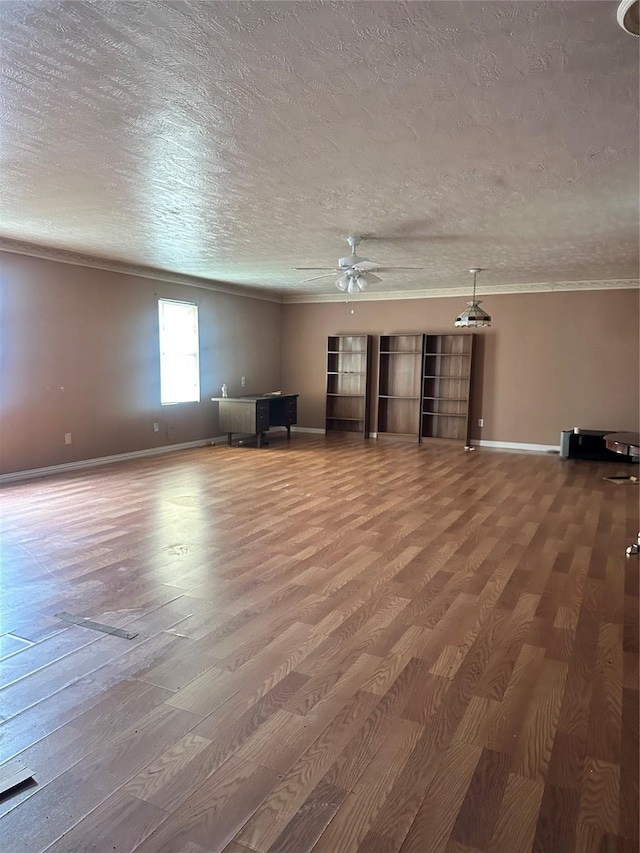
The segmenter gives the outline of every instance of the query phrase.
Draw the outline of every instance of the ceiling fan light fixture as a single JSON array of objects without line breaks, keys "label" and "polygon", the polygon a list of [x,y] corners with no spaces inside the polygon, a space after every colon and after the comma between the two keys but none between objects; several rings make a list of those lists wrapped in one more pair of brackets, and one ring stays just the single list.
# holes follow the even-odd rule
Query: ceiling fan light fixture
[{"label": "ceiling fan light fixture", "polygon": [[349,286],[350,280],[348,275],[349,274],[345,273],[339,277],[335,282],[336,286],[340,291],[345,292]]},{"label": "ceiling fan light fixture", "polygon": [[617,20],[619,24],[625,31],[634,36],[640,37],[640,0],[622,0],[619,5],[617,11]]},{"label": "ceiling fan light fixture", "polygon": [[491,327],[491,316],[480,307],[480,301],[476,301],[476,283],[477,273],[483,271],[479,268],[473,268],[468,271],[473,274],[473,297],[471,301],[467,302],[467,308],[456,318],[454,326],[459,327],[472,328],[487,327]]},{"label": "ceiling fan light fixture", "polygon": [[314,276],[303,280],[303,283],[313,282],[320,279],[338,276],[334,281],[338,291],[354,294],[364,291],[369,285],[378,283],[382,281],[380,277],[374,274],[374,270],[388,272],[396,270],[417,269],[423,269],[419,267],[381,267],[378,263],[365,258],[358,257],[356,253],[357,245],[362,241],[359,236],[352,235],[347,238],[352,254],[338,259],[338,268],[331,270],[326,268],[308,267],[293,268],[297,270],[322,271],[321,275]]}]

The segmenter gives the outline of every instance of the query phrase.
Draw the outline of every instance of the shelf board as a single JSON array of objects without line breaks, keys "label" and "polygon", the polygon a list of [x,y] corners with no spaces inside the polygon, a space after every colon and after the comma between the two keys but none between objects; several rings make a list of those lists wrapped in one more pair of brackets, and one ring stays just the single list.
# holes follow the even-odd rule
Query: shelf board
[{"label": "shelf board", "polygon": [[328,350],[327,353],[329,355],[366,355],[366,351],[350,351],[340,350],[336,351]]},{"label": "shelf board", "polygon": [[441,353],[425,352],[425,357],[431,357],[435,356],[442,357],[461,357],[470,358],[472,354],[468,353]]},{"label": "shelf board", "polygon": [[468,376],[444,375],[426,375],[422,378],[427,379],[440,379],[464,381],[467,381],[471,378]]},{"label": "shelf board", "polygon": [[423,411],[422,414],[424,415],[438,417],[450,417],[461,418],[465,418],[468,416],[465,414],[443,413],[438,413],[430,411]]},{"label": "shelf board", "polygon": [[365,371],[327,371],[327,375],[347,375],[351,376],[360,375],[365,375]]},{"label": "shelf board", "polygon": [[364,397],[364,394],[352,393],[345,393],[327,392],[327,396],[336,397],[346,397],[359,399]]},{"label": "shelf board", "polygon": [[382,430],[378,430],[377,432],[379,436],[394,436],[403,437],[418,438],[418,432],[397,432]]},{"label": "shelf board", "polygon": [[444,436],[428,435],[423,432],[422,438],[430,442],[437,442],[445,444],[454,444],[458,445],[467,443],[465,438],[459,438]]},{"label": "shelf board", "polygon": [[361,422],[365,419],[361,418],[343,417],[338,416],[327,416],[325,420],[338,421],[342,421]]},{"label": "shelf board", "polygon": [[442,397],[430,396],[425,395],[423,399],[426,400],[445,400],[451,402],[468,402],[468,397],[462,398]]},{"label": "shelf board", "polygon": [[379,399],[383,399],[412,400],[418,400],[421,398],[418,396],[396,395],[379,395]]},{"label": "shelf board", "polygon": [[404,354],[417,355],[421,355],[421,350],[394,350],[392,351],[380,351],[380,355],[387,355]]}]

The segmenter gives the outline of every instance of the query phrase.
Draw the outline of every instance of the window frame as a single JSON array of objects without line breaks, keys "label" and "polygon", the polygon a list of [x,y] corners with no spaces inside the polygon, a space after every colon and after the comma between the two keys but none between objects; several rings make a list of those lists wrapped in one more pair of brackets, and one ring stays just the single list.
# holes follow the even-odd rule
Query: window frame
[{"label": "window frame", "polygon": [[[158,302],[159,359],[160,403],[162,407],[167,406],[201,402],[200,359],[199,308],[197,302],[160,297]],[[175,306],[188,306],[194,319],[195,337],[193,341],[194,348],[181,349],[174,345],[173,349],[167,346],[171,333],[167,331],[167,313],[163,308],[170,305]],[[176,383],[175,374],[179,369],[176,365],[176,360],[180,360],[184,364],[193,359],[190,378],[194,381],[188,386],[193,390],[180,394],[175,394]],[[174,379],[170,378],[172,369],[174,373]],[[169,399],[172,397],[179,397],[179,399]]]}]

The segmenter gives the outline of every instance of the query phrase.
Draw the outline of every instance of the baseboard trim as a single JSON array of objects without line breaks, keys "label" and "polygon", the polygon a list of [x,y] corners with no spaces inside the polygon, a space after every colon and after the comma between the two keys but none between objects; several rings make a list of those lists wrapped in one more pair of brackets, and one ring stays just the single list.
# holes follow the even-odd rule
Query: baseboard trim
[{"label": "baseboard trim", "polygon": [[[0,474],[0,485],[21,481],[45,477],[63,473],[98,467],[135,459],[149,457],[189,449],[208,446],[222,442],[227,443],[227,435],[210,438],[113,455],[104,457],[100,457],[4,474]],[[533,452],[559,453],[560,445],[553,445],[477,440],[471,443],[476,446],[499,449]],[[320,428],[311,428],[292,426],[291,432],[325,435],[326,431]],[[372,438],[377,437],[377,433],[371,433]]]},{"label": "baseboard trim", "polygon": [[[532,452],[560,453],[560,445],[553,445],[513,442],[508,442],[484,440],[472,440],[471,445],[475,446],[499,449]],[[308,433],[313,434],[326,434],[326,430],[319,428],[309,428],[294,426],[291,427],[292,432]],[[378,436],[376,431],[371,431],[369,437],[375,440]]]},{"label": "baseboard trim", "polygon": [[536,444],[532,443],[509,442],[485,440],[471,440],[472,446],[476,446],[499,449],[512,450],[531,452],[536,452],[559,453],[560,449],[559,445]]},{"label": "baseboard trim", "polygon": [[20,481],[39,478],[69,472],[108,465],[118,462],[164,454],[172,452],[208,446],[221,442],[228,443],[225,435],[216,437],[146,449],[108,456],[94,458],[10,473],[0,474],[0,485]]}]

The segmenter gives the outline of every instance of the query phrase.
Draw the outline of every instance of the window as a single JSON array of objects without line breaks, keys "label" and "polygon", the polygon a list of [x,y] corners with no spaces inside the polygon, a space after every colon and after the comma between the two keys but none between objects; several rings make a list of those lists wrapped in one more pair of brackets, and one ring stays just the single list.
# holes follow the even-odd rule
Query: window
[{"label": "window", "polygon": [[198,315],[198,308],[196,304],[171,300],[159,299],[160,376],[161,382],[161,404],[165,405],[186,402],[200,402]]}]

